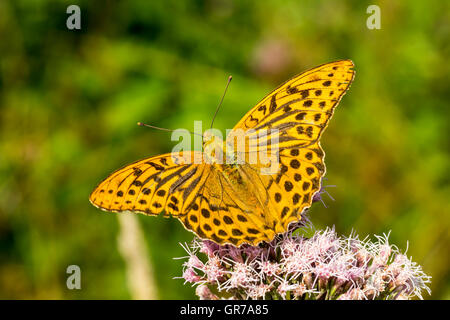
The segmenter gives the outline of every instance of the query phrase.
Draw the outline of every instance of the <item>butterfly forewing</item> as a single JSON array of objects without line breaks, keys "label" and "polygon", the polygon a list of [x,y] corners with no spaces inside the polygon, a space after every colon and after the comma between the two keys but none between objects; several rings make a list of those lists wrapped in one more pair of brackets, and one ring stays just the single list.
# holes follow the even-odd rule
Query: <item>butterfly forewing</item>
[{"label": "butterfly forewing", "polygon": [[275,233],[271,230],[264,230],[265,220],[257,200],[252,192],[245,193],[239,190],[239,185],[230,183],[227,178],[223,173],[212,166],[208,179],[197,194],[193,205],[186,215],[181,221],[186,228],[194,232],[201,238],[206,239],[210,239],[220,244],[230,243],[237,246],[243,243],[256,243],[264,240],[268,241],[272,239]]},{"label": "butterfly forewing", "polygon": [[193,201],[195,194],[206,179],[201,179],[209,168],[201,164],[192,164],[196,152],[185,152],[180,154],[173,153],[144,159],[119,169],[98,185],[91,195],[90,200],[94,205],[104,210],[116,212],[129,211],[156,215],[163,212],[167,215],[171,214],[177,216],[184,213],[185,205]]},{"label": "butterfly forewing", "polygon": [[313,112],[315,111],[323,113],[332,112],[335,107],[351,83],[354,77],[353,62],[349,60],[343,60],[322,65],[305,72],[289,80],[277,88],[263,99],[242,118],[234,128],[235,129],[241,128],[245,130],[257,128],[262,129],[262,125],[269,126],[274,123],[269,121],[281,116],[281,118],[275,122],[286,122],[293,117],[287,119],[284,114],[290,115],[289,111],[297,111],[295,115],[300,112]]}]

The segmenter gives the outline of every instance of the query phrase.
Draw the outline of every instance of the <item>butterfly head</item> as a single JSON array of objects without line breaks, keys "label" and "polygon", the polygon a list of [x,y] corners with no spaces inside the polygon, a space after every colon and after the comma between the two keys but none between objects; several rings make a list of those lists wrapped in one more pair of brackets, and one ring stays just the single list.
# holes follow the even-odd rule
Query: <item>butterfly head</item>
[{"label": "butterfly head", "polygon": [[203,137],[203,149],[208,159],[211,163],[216,163],[221,160],[223,153],[223,141],[217,136],[212,132],[208,130],[204,132]]},{"label": "butterfly head", "polygon": [[209,144],[213,143],[216,139],[216,137],[213,132],[210,131],[212,130],[206,130],[203,134],[203,146],[209,145]]}]

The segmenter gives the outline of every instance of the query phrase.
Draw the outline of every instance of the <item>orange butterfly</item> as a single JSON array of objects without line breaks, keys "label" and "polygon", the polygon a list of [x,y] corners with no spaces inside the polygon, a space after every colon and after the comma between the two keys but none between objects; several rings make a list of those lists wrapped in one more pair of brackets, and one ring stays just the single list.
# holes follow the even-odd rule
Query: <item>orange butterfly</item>
[{"label": "orange butterfly", "polygon": [[[221,244],[229,243],[238,246],[244,243],[255,245],[262,241],[271,241],[277,233],[284,233],[291,222],[300,220],[302,212],[310,207],[314,194],[320,190],[321,180],[325,173],[324,154],[319,140],[340,100],[348,89],[354,77],[353,62],[349,60],[341,60],[316,67],[289,80],[269,94],[245,115],[232,130],[244,130],[247,141],[260,141],[256,138],[264,130],[275,129],[279,136],[277,144],[271,146],[276,152],[279,169],[271,174],[260,174],[267,165],[259,162],[251,163],[247,161],[250,155],[262,147],[257,143],[251,143],[244,148],[245,161],[224,164],[217,161],[217,154],[213,150],[219,150],[233,159],[239,158],[235,151],[229,152],[229,146],[236,144],[228,136],[224,143],[208,133],[204,135],[203,152],[197,151],[164,154],[135,162],[116,171],[97,186],[90,196],[90,200],[93,205],[105,211],[121,212],[128,211],[154,215],[164,212],[165,217],[173,216],[179,219],[185,227],[203,239],[209,239]],[[198,163],[198,159],[208,159]]]}]

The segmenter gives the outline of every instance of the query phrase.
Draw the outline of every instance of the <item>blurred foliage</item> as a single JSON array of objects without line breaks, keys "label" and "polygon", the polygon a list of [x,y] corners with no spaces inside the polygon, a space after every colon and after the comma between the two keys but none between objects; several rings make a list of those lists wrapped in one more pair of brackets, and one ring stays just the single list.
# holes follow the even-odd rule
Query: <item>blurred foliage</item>
[{"label": "blurred foliage", "polygon": [[[138,159],[170,151],[174,143],[168,133],[135,126],[138,120],[163,127],[193,129],[193,120],[201,120],[209,124],[230,73],[234,79],[215,124],[219,129],[231,128],[253,105],[278,84],[300,72],[323,63],[348,58],[355,62],[357,74],[351,89],[343,99],[322,141],[326,156],[328,183],[339,186],[330,190],[336,202],[327,199],[328,209],[316,203],[309,212],[316,228],[335,225],[338,234],[349,234],[353,229],[363,237],[391,231],[391,241],[410,254],[432,277],[432,299],[450,299],[450,262],[449,97],[449,3],[445,1],[378,1],[381,11],[381,30],[369,30],[366,25],[368,1],[228,1],[224,0],[182,1],[121,1],[1,0],[0,5],[0,225],[0,298],[100,298],[131,298],[125,275],[125,263],[117,248],[118,223],[115,214],[104,213],[89,204],[88,195],[97,183],[118,167]],[[193,238],[175,219],[151,218],[139,215],[154,270],[160,299],[194,298],[193,288],[172,277],[182,275],[180,262],[171,258],[185,255],[179,243]],[[66,266],[78,264],[82,271],[82,290],[66,289]],[[78,3],[82,14],[82,30],[66,29],[66,7]]]}]

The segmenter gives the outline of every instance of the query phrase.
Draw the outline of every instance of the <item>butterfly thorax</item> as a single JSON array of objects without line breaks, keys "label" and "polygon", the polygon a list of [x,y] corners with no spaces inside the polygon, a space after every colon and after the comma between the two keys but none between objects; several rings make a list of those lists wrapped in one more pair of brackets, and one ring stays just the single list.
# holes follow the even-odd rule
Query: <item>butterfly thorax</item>
[{"label": "butterfly thorax", "polygon": [[205,159],[204,158],[205,163],[210,164],[224,164],[226,168],[228,164],[229,165],[236,168],[236,157],[234,153],[231,149],[226,148],[226,144],[223,140],[216,136],[215,136],[208,132],[205,132],[203,136],[203,147]]},{"label": "butterfly thorax", "polygon": [[205,162],[209,164],[214,164],[216,170],[220,171],[222,175],[231,185],[236,187],[236,191],[241,188],[245,188],[246,184],[239,170],[239,166],[236,161],[236,157],[234,152],[232,152],[232,148],[226,148],[226,143],[222,140],[216,136],[210,134],[206,132],[204,135],[204,141],[203,146],[205,158]]},{"label": "butterfly thorax", "polygon": [[223,154],[223,141],[217,137],[207,132],[203,135],[203,143],[204,157],[204,162],[208,164],[213,164],[222,163],[221,159]]}]

